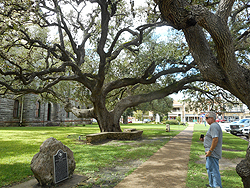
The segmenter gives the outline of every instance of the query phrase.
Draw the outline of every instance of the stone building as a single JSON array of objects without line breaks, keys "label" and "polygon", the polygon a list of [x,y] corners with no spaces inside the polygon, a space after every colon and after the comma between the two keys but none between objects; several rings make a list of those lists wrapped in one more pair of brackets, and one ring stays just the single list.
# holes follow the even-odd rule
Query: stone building
[{"label": "stone building", "polygon": [[[71,123],[72,124],[88,124],[92,121],[89,119],[78,118],[71,113],[67,113],[61,105],[56,103],[50,102],[46,102],[40,99],[37,95],[33,94],[30,94],[17,98],[10,99],[6,98],[0,98],[0,126],[49,126],[67,124]],[[75,106],[78,106],[77,101],[73,101]]]}]

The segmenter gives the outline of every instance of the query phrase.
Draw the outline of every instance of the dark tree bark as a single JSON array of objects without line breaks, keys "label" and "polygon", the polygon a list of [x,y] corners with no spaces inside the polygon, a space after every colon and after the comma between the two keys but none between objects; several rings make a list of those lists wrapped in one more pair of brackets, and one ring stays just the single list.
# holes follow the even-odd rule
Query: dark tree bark
[{"label": "dark tree bark", "polygon": [[247,151],[247,153],[245,159],[240,162],[236,167],[236,171],[241,178],[242,178],[242,183],[243,181],[244,188],[246,188],[250,187],[250,149],[249,144]]},{"label": "dark tree bark", "polygon": [[128,116],[123,116],[123,124],[128,124]]},{"label": "dark tree bark", "polygon": [[[163,18],[167,23],[175,28],[183,31],[193,57],[204,79],[221,87],[230,92],[238,98],[250,108],[250,73],[249,68],[245,67],[237,62],[235,55],[235,47],[236,39],[233,38],[228,25],[228,18],[231,13],[233,4],[234,4],[235,0],[221,0],[215,14],[209,11],[206,7],[199,5],[191,5],[185,0],[154,0],[159,6]],[[241,177],[245,188],[250,188],[250,150],[248,146],[246,157],[236,168],[237,172]],[[215,45],[215,51],[209,44],[205,36],[203,29],[205,29],[211,36]]]},{"label": "dark tree bark", "polygon": [[[239,64],[235,57],[235,47],[236,39],[233,39],[227,21],[232,9],[235,0],[221,0],[215,14],[211,13],[207,8],[200,5],[191,5],[185,0],[176,1],[174,0],[155,0],[161,11],[163,19],[170,25],[177,29],[181,29],[184,33],[192,55],[200,70],[204,79],[221,87],[229,91],[249,107],[250,107],[250,73],[249,69]],[[211,36],[216,46],[215,51],[213,49],[209,44],[202,29],[203,27]],[[194,20],[196,21],[191,22],[196,24],[190,24],[190,19]]]}]

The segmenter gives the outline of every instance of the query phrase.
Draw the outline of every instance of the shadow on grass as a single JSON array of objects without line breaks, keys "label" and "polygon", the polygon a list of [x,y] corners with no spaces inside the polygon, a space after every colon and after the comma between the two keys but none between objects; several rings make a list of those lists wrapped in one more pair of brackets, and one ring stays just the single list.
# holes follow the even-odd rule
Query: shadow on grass
[{"label": "shadow on grass", "polygon": [[[30,163],[15,163],[11,164],[1,164],[0,167],[0,187],[5,185],[9,185],[13,183],[22,182],[27,181],[27,180],[32,178],[33,174],[30,168]],[[15,179],[12,178],[15,177]]]}]

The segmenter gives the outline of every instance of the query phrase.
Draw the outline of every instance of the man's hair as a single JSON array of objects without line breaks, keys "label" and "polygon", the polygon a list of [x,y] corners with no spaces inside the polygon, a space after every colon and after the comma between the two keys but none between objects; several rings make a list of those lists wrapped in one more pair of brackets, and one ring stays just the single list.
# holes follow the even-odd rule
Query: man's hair
[{"label": "man's hair", "polygon": [[213,120],[216,120],[216,113],[214,111],[210,111],[206,113],[207,115],[207,117],[211,117],[215,119]]}]

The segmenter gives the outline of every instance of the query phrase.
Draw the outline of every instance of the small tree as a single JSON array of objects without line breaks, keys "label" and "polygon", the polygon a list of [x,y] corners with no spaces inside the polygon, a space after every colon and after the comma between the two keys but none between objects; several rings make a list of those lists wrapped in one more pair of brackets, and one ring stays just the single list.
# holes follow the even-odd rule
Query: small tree
[{"label": "small tree", "polygon": [[181,117],[179,116],[175,119],[180,123],[181,121]]},{"label": "small tree", "polygon": [[143,112],[141,110],[137,110],[134,114],[136,119],[140,120],[138,121],[143,120]]},{"label": "small tree", "polygon": [[149,102],[144,103],[139,105],[137,108],[145,112],[145,111],[149,111],[153,112],[154,115],[159,114],[161,118],[163,117],[171,111],[173,107],[173,102],[172,98],[168,97],[164,97],[166,98],[159,99]]},{"label": "small tree", "polygon": [[133,110],[131,108],[127,108],[122,115],[123,117],[123,124],[128,124],[128,116],[133,116]]}]

